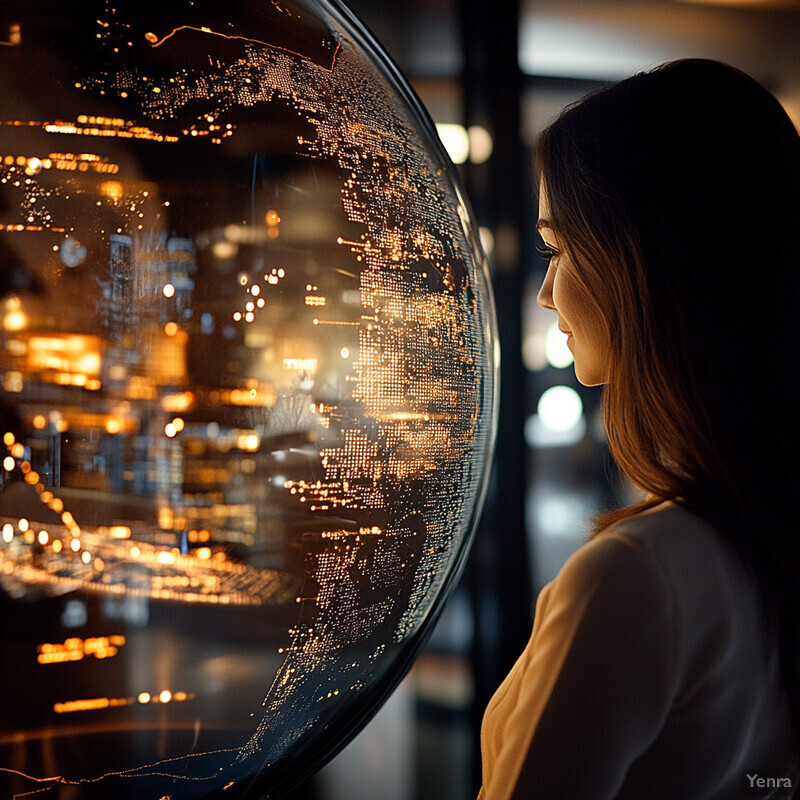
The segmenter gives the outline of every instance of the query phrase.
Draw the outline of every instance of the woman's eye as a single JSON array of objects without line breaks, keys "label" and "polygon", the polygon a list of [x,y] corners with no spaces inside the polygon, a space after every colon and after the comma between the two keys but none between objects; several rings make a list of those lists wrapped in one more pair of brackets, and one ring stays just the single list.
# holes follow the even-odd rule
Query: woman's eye
[{"label": "woman's eye", "polygon": [[544,259],[549,261],[553,258],[558,255],[558,251],[555,249],[547,245],[543,245],[541,246],[537,246],[537,251],[541,254]]}]

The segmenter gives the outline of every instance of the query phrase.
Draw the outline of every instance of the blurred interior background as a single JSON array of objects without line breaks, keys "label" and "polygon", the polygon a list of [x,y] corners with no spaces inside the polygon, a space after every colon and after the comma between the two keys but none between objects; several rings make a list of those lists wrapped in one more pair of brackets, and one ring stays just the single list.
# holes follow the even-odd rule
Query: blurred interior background
[{"label": "blurred interior background", "polygon": [[678,57],[709,57],[730,63],[753,75],[779,97],[794,120],[800,126],[800,3],[795,0],[520,0],[347,0],[348,5],[389,52],[427,107],[453,160],[458,164],[489,254],[499,318],[502,353],[502,395],[497,454],[488,500],[469,564],[437,627],[410,674],[368,727],[319,774],[296,790],[296,800],[467,800],[476,796],[480,784],[479,727],[484,706],[528,639],[536,594],[587,535],[593,512],[624,502],[631,493],[608,458],[600,412],[600,389],[580,387],[573,375],[569,353],[551,315],[538,308],[534,299],[545,269],[536,249],[537,203],[532,183],[531,161],[537,133],[561,108],[596,87]]}]

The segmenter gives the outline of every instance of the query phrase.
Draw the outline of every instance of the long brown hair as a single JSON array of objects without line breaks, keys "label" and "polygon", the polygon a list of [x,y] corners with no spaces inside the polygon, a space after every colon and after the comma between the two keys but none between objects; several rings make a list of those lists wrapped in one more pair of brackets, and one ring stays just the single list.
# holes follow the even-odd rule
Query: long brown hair
[{"label": "long brown hair", "polygon": [[800,441],[794,371],[800,366],[800,136],[777,100],[757,82],[730,66],[695,58],[672,63],[599,90],[568,109],[539,136],[536,154],[537,172],[547,188],[552,226],[608,324],[611,346],[608,381],[604,391],[604,413],[610,449],[623,472],[650,495],[644,502],[597,516],[597,533],[616,521],[665,500],[680,502],[707,520],[736,548],[746,566],[754,571],[780,632],[784,681],[800,722],[800,546],[800,489],[794,484]]}]

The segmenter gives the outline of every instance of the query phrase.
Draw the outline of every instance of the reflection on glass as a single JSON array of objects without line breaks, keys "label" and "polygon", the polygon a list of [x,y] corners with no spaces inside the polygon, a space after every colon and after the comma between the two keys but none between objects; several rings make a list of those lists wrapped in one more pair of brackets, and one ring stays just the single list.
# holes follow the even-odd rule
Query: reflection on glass
[{"label": "reflection on glass", "polygon": [[0,464],[0,645],[4,686],[0,724],[1,796],[173,798],[258,796],[281,791],[347,741],[399,680],[418,647],[461,563],[484,487],[494,413],[493,313],[477,236],[431,125],[374,44],[344,10],[326,3],[177,1],[155,15],[133,0],[63,4],[53,0],[29,0],[0,6]]}]

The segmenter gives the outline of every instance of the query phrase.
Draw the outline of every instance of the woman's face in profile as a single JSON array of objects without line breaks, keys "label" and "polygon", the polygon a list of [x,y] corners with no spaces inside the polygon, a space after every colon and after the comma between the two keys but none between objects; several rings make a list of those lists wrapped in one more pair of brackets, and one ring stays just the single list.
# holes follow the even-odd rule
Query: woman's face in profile
[{"label": "woman's face in profile", "polygon": [[557,311],[559,329],[567,335],[567,344],[573,355],[576,376],[581,383],[587,386],[602,384],[607,381],[608,361],[610,346],[608,328],[598,306],[587,293],[577,276],[575,266],[553,227],[550,218],[549,204],[544,184],[540,183],[539,196],[539,219],[537,227],[545,245],[550,264],[536,300],[542,308]]}]

